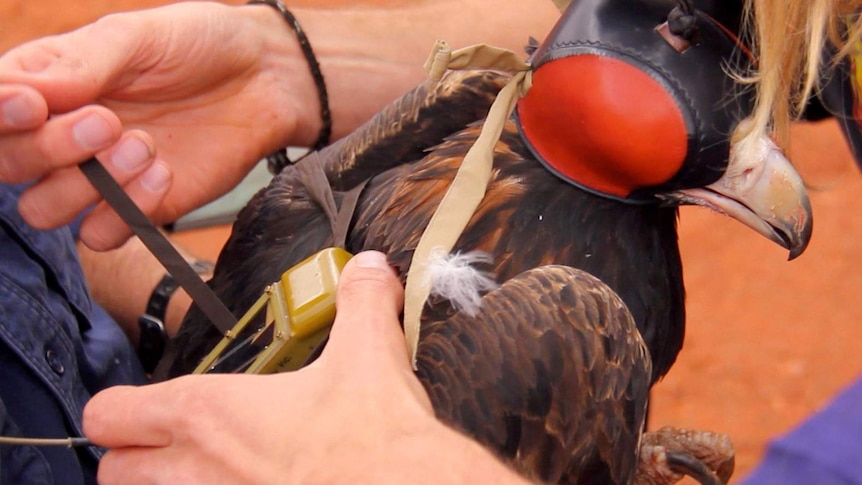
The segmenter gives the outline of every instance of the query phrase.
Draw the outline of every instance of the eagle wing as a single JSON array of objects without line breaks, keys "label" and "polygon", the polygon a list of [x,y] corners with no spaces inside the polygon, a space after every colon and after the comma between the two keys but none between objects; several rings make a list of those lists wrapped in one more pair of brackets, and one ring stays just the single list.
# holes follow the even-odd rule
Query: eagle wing
[{"label": "eagle wing", "polygon": [[[563,483],[628,483],[635,469],[637,442],[643,424],[651,364],[629,311],[614,291],[587,272],[548,263],[576,260],[584,251],[572,242],[580,217],[567,221],[551,216],[554,224],[544,225],[527,210],[516,231],[510,226],[529,201],[573,217],[570,203],[577,194],[529,158],[510,123],[495,155],[495,171],[488,194],[456,249],[481,249],[495,256],[492,270],[503,287],[484,296],[480,314],[472,317],[454,311],[446,300],[433,300],[425,313],[418,358],[419,374],[440,417],[485,444],[528,476]],[[443,84],[423,84],[347,138],[319,153],[320,163],[339,200],[343,191],[368,178],[347,243],[350,250],[382,249],[404,277],[417,240],[468,147],[481,129],[480,121],[507,76],[487,73],[451,73]],[[231,236],[219,258],[211,286],[235,314],[240,315],[258,298],[264,286],[278,279],[282,272],[331,242],[330,224],[321,208],[310,199],[295,167],[288,166],[239,213]],[[165,377],[189,373],[221,337],[196,308],[191,309],[159,370]]]},{"label": "eagle wing", "polygon": [[[342,198],[338,191],[348,190],[361,182],[424,157],[426,151],[443,141],[445,137],[484,117],[497,94],[510,76],[490,71],[454,71],[446,74],[439,82],[427,81],[401,97],[349,136],[322,150],[319,154],[320,163],[335,193],[336,203]],[[288,166],[254,196],[238,214],[231,234],[218,259],[214,275],[208,283],[236,316],[241,316],[259,297],[265,285],[278,280],[283,272],[327,245],[331,235],[329,222],[320,207],[311,199],[294,166]],[[154,376],[155,380],[190,373],[222,336],[194,304],[186,316],[176,337],[169,342],[166,351],[167,358],[161,362]]]},{"label": "eagle wing", "polygon": [[651,367],[647,350],[624,303],[611,289],[590,274],[565,266],[543,266],[523,273],[505,282],[500,288],[483,296],[480,312],[475,317],[457,313],[448,319],[424,324],[417,356],[418,376],[423,383],[440,418],[483,443],[530,478],[549,483],[629,483],[635,472],[640,435],[644,423]]}]

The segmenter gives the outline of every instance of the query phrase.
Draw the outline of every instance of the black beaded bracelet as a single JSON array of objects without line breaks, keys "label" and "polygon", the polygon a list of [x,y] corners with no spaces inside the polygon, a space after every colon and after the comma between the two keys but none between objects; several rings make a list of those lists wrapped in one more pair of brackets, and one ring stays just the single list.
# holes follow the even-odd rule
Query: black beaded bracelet
[{"label": "black beaded bracelet", "polygon": [[[278,0],[250,0],[247,4],[265,4],[277,9],[295,32],[301,49],[308,64],[317,89],[321,110],[322,125],[317,139],[313,145],[311,150],[319,150],[328,144],[331,136],[332,126],[332,120],[331,113],[326,85],[318,62],[307,37],[294,15]],[[286,150],[280,150],[266,158],[267,159],[270,171],[274,173],[280,172],[287,164],[291,163],[286,154]]]}]

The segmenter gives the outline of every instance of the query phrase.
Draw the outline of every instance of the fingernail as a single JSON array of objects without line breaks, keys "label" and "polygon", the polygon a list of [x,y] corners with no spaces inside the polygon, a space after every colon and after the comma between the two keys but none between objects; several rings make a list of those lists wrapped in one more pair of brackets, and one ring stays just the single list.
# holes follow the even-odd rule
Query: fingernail
[{"label": "fingernail", "polygon": [[170,180],[170,172],[162,163],[154,163],[150,168],[145,171],[141,177],[141,185],[146,189],[152,192],[161,192],[168,184]]},{"label": "fingernail", "polygon": [[356,266],[363,268],[389,269],[389,265],[387,260],[385,254],[375,251],[365,251],[354,256]]},{"label": "fingernail", "polygon": [[24,127],[32,125],[37,122],[36,115],[29,101],[22,94],[11,98],[3,102],[2,107],[2,113],[4,121],[8,126],[15,127]]},{"label": "fingernail", "polygon": [[153,154],[148,145],[138,138],[128,138],[121,143],[111,156],[111,163],[116,167],[125,171],[134,171],[141,167]]},{"label": "fingernail", "polygon": [[94,150],[103,148],[112,141],[113,131],[110,125],[100,116],[96,114],[92,114],[75,123],[72,130],[74,138],[81,148],[88,150]]}]

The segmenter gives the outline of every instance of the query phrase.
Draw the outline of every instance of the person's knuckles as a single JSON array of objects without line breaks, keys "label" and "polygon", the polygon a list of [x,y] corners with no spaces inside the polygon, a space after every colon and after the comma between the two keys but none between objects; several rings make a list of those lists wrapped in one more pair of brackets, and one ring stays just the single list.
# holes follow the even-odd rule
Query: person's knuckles
[{"label": "person's knuckles", "polygon": [[48,175],[55,171],[78,163],[109,147],[121,137],[122,128],[118,118],[104,108],[91,108],[78,112],[54,117],[32,130],[9,134],[0,137],[0,180],[9,183],[20,183]]},{"label": "person's knuckles", "polygon": [[42,71],[58,58],[58,50],[55,45],[55,37],[46,37],[21,44],[10,50],[0,57],[0,82],[8,83],[25,81]]},{"label": "person's knuckles", "polygon": [[45,194],[49,194],[50,190],[43,190],[44,187],[37,185],[23,193],[18,201],[18,210],[23,220],[36,229],[46,230],[58,227],[72,221],[77,213],[85,208],[80,199],[75,198],[71,204],[57,204],[53,197],[46,197]]},{"label": "person's knuckles", "polygon": [[82,424],[84,435],[98,443],[110,435],[115,426],[117,415],[115,411],[118,400],[123,400],[130,386],[117,386],[103,390],[93,396],[86,404],[82,413]]},{"label": "person's knuckles", "polygon": [[20,183],[26,181],[30,178],[26,164],[21,162],[7,149],[0,145],[0,182],[10,183],[11,184]]},{"label": "person's knuckles", "polygon": [[243,401],[243,385],[249,385],[249,380],[259,380],[261,376],[242,376],[239,381],[235,375],[204,374],[206,375],[186,375],[148,387],[158,386],[158,395],[153,396],[160,400],[160,417],[166,427],[172,431],[175,441],[182,440],[208,439],[208,430],[231,418],[236,409],[236,398],[227,394],[231,388],[235,390],[240,401]]},{"label": "person's knuckles", "polygon": [[6,140],[2,149],[13,163],[23,164],[24,168],[23,172],[33,178],[45,175],[51,171],[77,164],[112,147],[122,136],[122,126],[118,117],[106,108],[90,106],[71,113],[54,116],[37,129]]},{"label": "person's knuckles", "polygon": [[98,194],[80,171],[75,167],[69,167],[50,172],[37,183],[27,188],[20,197],[18,206],[19,212],[24,220],[34,227],[40,229],[48,229],[69,223],[83,210],[98,199]]},{"label": "person's knuckles", "polygon": [[183,473],[188,461],[185,456],[179,455],[174,449],[157,447],[126,447],[109,449],[100,460],[97,472],[97,484],[102,485],[132,485],[214,483],[218,482],[194,480],[192,476]]},{"label": "person's knuckles", "polygon": [[36,128],[47,120],[48,114],[48,109],[44,99],[40,96],[38,92],[24,85],[0,85],[0,136],[5,132],[16,132]]},{"label": "person's knuckles", "polygon": [[[165,222],[156,216],[171,187],[172,172],[165,162],[157,161],[148,166],[144,172],[127,182],[128,174],[123,175],[124,190],[135,205],[155,224]],[[98,251],[116,248],[121,245],[133,234],[126,221],[107,202],[102,201],[96,207],[83,221],[80,230],[80,239],[90,248]]]},{"label": "person's knuckles", "polygon": [[138,470],[132,459],[134,451],[121,449],[113,449],[106,452],[102,457],[99,462],[97,473],[97,480],[100,485],[129,484],[129,477],[133,477],[139,483],[143,483],[144,477],[141,470]]},{"label": "person's knuckles", "polygon": [[131,230],[111,208],[105,211],[95,211],[83,220],[80,227],[79,234],[79,238],[84,245],[95,251],[106,251],[118,248],[133,235]]}]

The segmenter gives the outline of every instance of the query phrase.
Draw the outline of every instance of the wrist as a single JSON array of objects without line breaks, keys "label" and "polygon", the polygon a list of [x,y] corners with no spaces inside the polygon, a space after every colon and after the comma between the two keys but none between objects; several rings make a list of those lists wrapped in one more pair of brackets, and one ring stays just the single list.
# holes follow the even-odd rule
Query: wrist
[{"label": "wrist", "polygon": [[165,274],[153,290],[147,302],[145,310],[138,320],[138,340],[137,353],[146,373],[152,373],[163,354],[167,338],[165,327],[166,312],[169,302],[179,286],[171,275]]},{"label": "wrist", "polygon": [[[402,17],[409,9],[389,7],[365,8],[359,16],[355,10],[291,7],[291,11],[297,19],[311,44],[326,83],[332,118],[332,141],[347,134],[376,114],[386,105],[426,78],[423,63],[433,44],[433,40],[402,39],[396,43],[381,31],[390,22],[404,23]],[[322,125],[321,108],[315,83],[294,31],[277,10],[267,5],[248,5],[241,7],[261,32],[261,70],[268,72],[267,90],[277,93],[276,99],[281,101],[271,103],[277,123],[272,126],[280,132],[273,134],[276,141],[273,149],[289,146],[311,146],[318,137]],[[402,49],[404,41],[411,45]]]},{"label": "wrist", "polygon": [[322,125],[321,108],[314,79],[302,51],[296,34],[277,10],[266,4],[250,4],[238,8],[253,25],[252,28],[261,38],[259,62],[260,77],[266,84],[260,88],[261,96],[268,97],[260,104],[272,110],[271,117],[272,123],[261,128],[268,131],[265,150],[262,155],[266,155],[277,149],[287,146],[312,146],[318,137]]},{"label": "wrist", "polygon": [[[168,339],[174,336],[191,304],[192,300],[175,279],[166,272],[155,287],[150,295],[143,313],[138,319],[138,354],[145,371],[152,373],[162,356]],[[212,270],[212,264],[204,261],[197,261],[191,264],[197,274],[204,278],[208,278]]]}]

